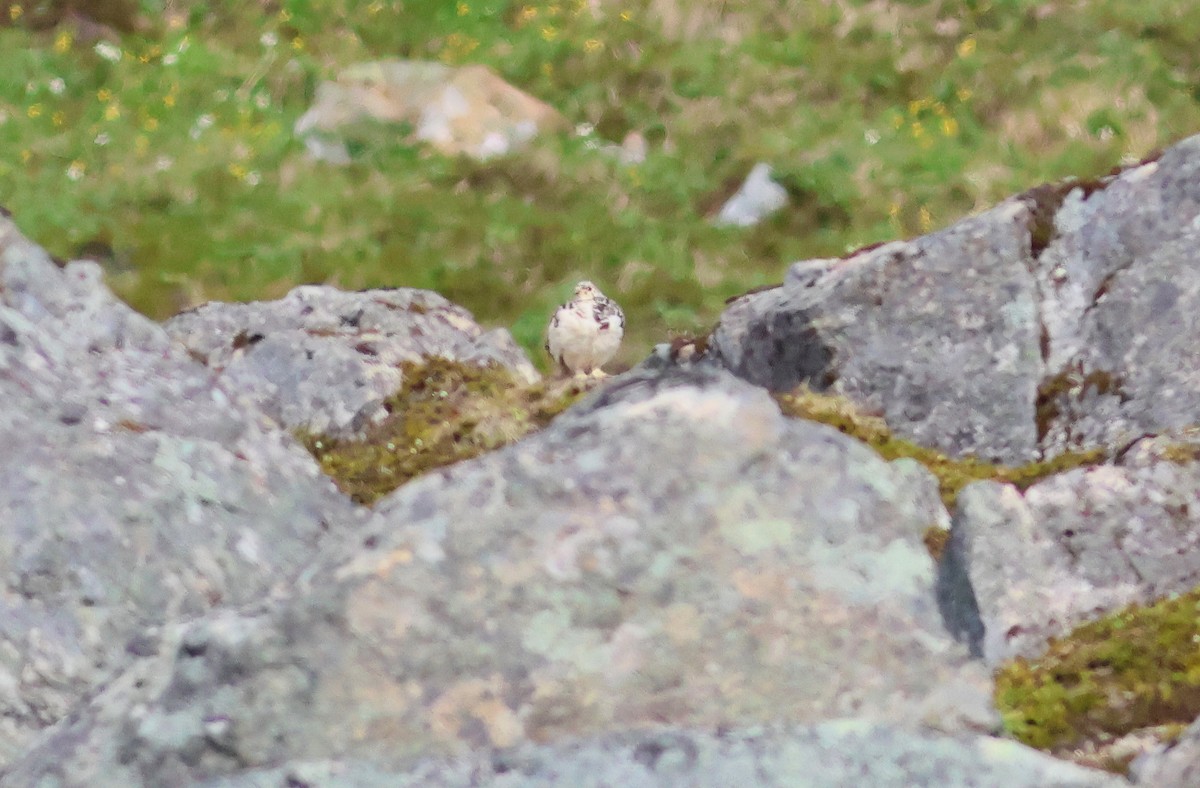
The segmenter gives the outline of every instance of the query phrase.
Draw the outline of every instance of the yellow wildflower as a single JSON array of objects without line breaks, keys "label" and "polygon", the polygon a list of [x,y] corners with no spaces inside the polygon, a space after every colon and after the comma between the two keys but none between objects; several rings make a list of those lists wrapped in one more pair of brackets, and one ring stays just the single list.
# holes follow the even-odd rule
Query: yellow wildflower
[{"label": "yellow wildflower", "polygon": [[61,111],[56,111],[52,116],[52,122],[55,127],[61,128],[65,123],[65,113]]},{"label": "yellow wildflower", "polygon": [[541,36],[547,41],[552,41],[557,37],[558,31],[551,26],[547,25],[541,29]]},{"label": "yellow wildflower", "polygon": [[113,95],[111,91],[107,88],[103,88],[97,91],[97,99],[102,102],[107,102],[111,100]]},{"label": "yellow wildflower", "polygon": [[41,104],[34,104],[27,108],[27,114],[29,118],[37,118],[41,116],[43,111]]},{"label": "yellow wildflower", "polygon": [[941,128],[944,136],[953,137],[957,135],[959,128],[956,119],[951,117],[942,118]]},{"label": "yellow wildflower", "polygon": [[470,10],[469,5],[461,0],[457,3],[457,12],[458,16],[465,16],[469,14]]},{"label": "yellow wildflower", "polygon": [[56,52],[60,54],[66,53],[70,48],[73,40],[70,32],[63,31],[59,33],[56,38],[53,47]]},{"label": "yellow wildflower", "polygon": [[10,6],[9,13],[11,21],[16,21],[23,14],[23,10],[21,6],[17,4],[13,4]]},{"label": "yellow wildflower", "polygon": [[111,121],[120,117],[120,108],[118,103],[112,103],[106,107],[104,115],[105,120]]},{"label": "yellow wildflower", "polygon": [[919,210],[919,225],[922,232],[927,232],[931,230],[933,225],[932,214],[926,206],[922,206]]},{"label": "yellow wildflower", "polygon": [[960,57],[967,57],[974,53],[976,49],[976,41],[974,37],[969,37],[960,42],[957,48],[957,52]]},{"label": "yellow wildflower", "polygon": [[592,38],[594,39],[589,39],[584,42],[584,50],[590,53],[598,51],[603,48],[603,43],[598,39]]}]

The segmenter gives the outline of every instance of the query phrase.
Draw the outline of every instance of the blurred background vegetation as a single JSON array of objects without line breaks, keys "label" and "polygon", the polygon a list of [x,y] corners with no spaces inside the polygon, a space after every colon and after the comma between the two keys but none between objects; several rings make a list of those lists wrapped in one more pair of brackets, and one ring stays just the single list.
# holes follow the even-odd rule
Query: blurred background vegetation
[{"label": "blurred background vegetation", "polygon": [[[410,286],[434,289],[471,309],[484,324],[506,326],[531,350],[538,348],[548,314],[579,278],[591,278],[624,305],[630,322],[622,363],[639,360],[653,343],[710,326],[728,296],[781,279],[789,262],[930,231],[1047,179],[1097,175],[1200,130],[1200,6],[1168,0],[1112,1],[952,0],[522,0],[0,0],[0,198],[24,232],[62,258],[91,255],[105,262],[113,288],[139,309],[159,319],[207,299],[246,300],[279,296],[298,283],[328,282],[344,288]],[[483,163],[396,141],[343,168],[312,161],[290,131],[320,82],[354,62],[397,57],[484,64],[607,141],[641,133],[650,149],[644,163],[627,168],[570,134],[540,141],[529,150]],[[706,220],[758,160],[769,162],[792,197],[791,206],[753,229],[715,228]]]}]

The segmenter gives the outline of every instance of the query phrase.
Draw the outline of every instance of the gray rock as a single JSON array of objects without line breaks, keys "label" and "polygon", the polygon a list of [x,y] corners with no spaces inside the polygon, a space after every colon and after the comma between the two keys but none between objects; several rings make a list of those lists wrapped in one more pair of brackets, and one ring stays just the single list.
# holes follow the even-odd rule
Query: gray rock
[{"label": "gray rock", "polygon": [[[645,371],[617,378],[541,433],[504,450],[421,477],[380,502],[370,523],[294,584],[292,596],[255,611],[214,614],[177,630],[177,647],[145,658],[60,726],[10,772],[11,784],[187,784],[296,761],[362,759],[389,770],[438,753],[448,756],[667,723],[701,730],[777,719],[817,723],[837,716],[957,731],[991,729],[990,678],[944,631],[933,598],[934,567],[920,540],[925,529],[944,515],[939,504],[904,487],[913,469],[896,470],[863,445],[826,426],[784,418],[768,395],[717,369]],[[977,758],[947,745],[947,765]]]},{"label": "gray rock", "polygon": [[1132,763],[1130,771],[1135,783],[1150,788],[1193,788],[1200,783],[1200,718],[1187,728],[1172,747],[1144,754]]},{"label": "gray rock", "polygon": [[209,303],[167,321],[166,332],[217,371],[222,387],[247,408],[256,407],[284,426],[340,436],[358,432],[384,416],[383,401],[400,389],[403,374],[398,365],[438,357],[477,365],[500,364],[532,383],[539,374],[505,329],[484,331],[466,311],[433,292],[408,289],[378,290],[350,293],[325,286],[301,286],[278,301],[249,303]]},{"label": "gray rock", "polygon": [[768,164],[760,162],[755,165],[739,189],[722,207],[712,223],[718,226],[729,226],[746,227],[755,225],[787,205],[788,195],[785,188],[771,179],[771,168]]},{"label": "gray rock", "polygon": [[1193,503],[1200,494],[1200,465],[1155,459],[1149,446],[1122,459],[1120,466],[1105,465],[1063,473],[1040,482],[1021,495],[1014,487],[990,482],[973,483],[960,493],[953,523],[952,540],[943,573],[965,572],[978,605],[980,625],[970,632],[980,652],[991,665],[1013,656],[1038,654],[1049,636],[1059,635],[1103,613],[1134,602],[1143,603],[1200,586],[1200,514]]},{"label": "gray rock", "polygon": [[1159,160],[1131,169],[1087,197],[1081,189],[1070,193],[1055,216],[1055,236],[1038,260],[1049,351],[1048,373],[1065,383],[1051,401],[1055,414],[1043,442],[1048,450],[1115,444],[1144,432],[1156,432],[1195,424],[1200,405],[1200,276],[1196,271],[1195,252],[1200,240],[1200,137],[1193,137],[1169,149]]},{"label": "gray rock", "polygon": [[1129,784],[1110,775],[1066,763],[1012,742],[980,737],[950,737],[852,721],[836,721],[808,727],[767,727],[716,734],[674,729],[637,731],[551,745],[531,745],[460,760],[426,760],[393,772],[363,761],[312,762],[252,771],[202,784],[207,788],[242,788],[303,784],[316,788],[335,785],[359,788],[391,788],[395,786],[427,786],[437,788],[572,786],[579,788],[618,786],[625,788],[727,788],[731,786],[804,786],[808,788],[911,788],[918,785],[945,788],[1050,788],[1120,786]]},{"label": "gray rock", "polygon": [[884,416],[893,429],[911,439],[958,456],[966,453],[1017,464],[1033,459],[1038,448],[1034,406],[1042,370],[1036,284],[1028,266],[1030,205],[1013,199],[992,210],[912,242],[887,244],[842,260],[815,260],[793,265],[782,287],[742,297],[726,310],[710,344],[716,358],[741,377],[774,390],[789,390],[802,382],[849,397]]},{"label": "gray rock", "polygon": [[1200,274],[1196,273],[1195,250],[1200,241],[1200,136],[1171,147],[1160,159],[1093,183],[1040,187],[942,231],[908,242],[867,249],[845,260],[814,260],[794,264],[780,289],[744,296],[727,309],[713,338],[714,356],[744,378],[777,390],[807,382],[819,390],[831,388],[885,414],[889,425],[905,436],[957,456],[970,454],[1015,465],[1072,449],[1115,446],[1141,434],[1194,424],[1200,403]]},{"label": "gray rock", "polygon": [[0,765],[14,756],[31,735],[59,719],[135,655],[155,652],[161,624],[279,593],[312,557],[329,529],[353,523],[351,507],[289,436],[263,426],[257,414],[240,412],[214,383],[209,372],[172,343],[163,330],[113,297],[101,282],[98,265],[74,262],[59,270],[42,250],[23,238],[8,219],[0,221],[0,503]]}]

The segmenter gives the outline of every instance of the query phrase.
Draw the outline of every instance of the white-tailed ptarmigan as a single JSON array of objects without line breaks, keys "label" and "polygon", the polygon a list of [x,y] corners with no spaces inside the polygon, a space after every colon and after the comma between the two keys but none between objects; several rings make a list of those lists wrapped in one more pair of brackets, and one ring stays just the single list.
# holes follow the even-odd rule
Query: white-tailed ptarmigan
[{"label": "white-tailed ptarmigan", "polygon": [[604,375],[601,367],[614,356],[622,340],[625,320],[623,312],[617,304],[606,296],[590,281],[581,281],[575,288],[572,299],[555,310],[547,331],[546,349],[560,369],[577,376]]}]

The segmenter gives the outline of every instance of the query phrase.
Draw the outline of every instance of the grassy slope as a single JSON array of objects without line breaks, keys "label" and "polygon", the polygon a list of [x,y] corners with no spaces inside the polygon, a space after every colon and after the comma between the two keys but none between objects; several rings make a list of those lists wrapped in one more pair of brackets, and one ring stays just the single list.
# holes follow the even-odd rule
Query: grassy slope
[{"label": "grassy slope", "polygon": [[[1173,2],[932,2],[645,0],[462,0],[141,1],[131,32],[112,35],[108,51],[75,22],[44,28],[49,2],[6,4],[0,35],[0,198],[28,234],[61,256],[112,248],[112,284],[139,308],[159,318],[200,300],[274,297],[298,282],[332,282],[347,288],[403,285],[432,288],[469,307],[486,323],[510,326],[521,343],[536,349],[548,311],[583,275],[596,280],[625,304],[631,324],[623,361],[632,362],[671,333],[699,329],[715,319],[726,296],[781,278],[788,262],[929,230],[1047,178],[1093,174],[1199,130],[1200,6]],[[320,80],[353,61],[396,56],[489,63],[509,80],[613,141],[634,130],[647,136],[651,153],[643,165],[627,170],[589,151],[580,139],[549,139],[527,154],[485,164],[446,159],[403,144],[381,146],[347,169],[311,162],[289,132]],[[793,208],[749,231],[713,229],[703,219],[757,159],[772,162],[795,198]]]}]

